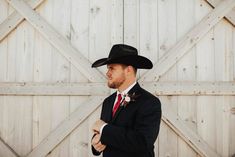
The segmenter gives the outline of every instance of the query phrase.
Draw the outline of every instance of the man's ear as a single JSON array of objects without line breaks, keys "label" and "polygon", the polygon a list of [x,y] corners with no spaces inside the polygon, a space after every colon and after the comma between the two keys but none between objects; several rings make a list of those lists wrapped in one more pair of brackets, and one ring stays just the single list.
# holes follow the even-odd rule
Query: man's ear
[{"label": "man's ear", "polygon": [[126,67],[128,73],[132,74],[133,72],[134,74],[134,68],[133,67],[129,65],[129,66]]}]

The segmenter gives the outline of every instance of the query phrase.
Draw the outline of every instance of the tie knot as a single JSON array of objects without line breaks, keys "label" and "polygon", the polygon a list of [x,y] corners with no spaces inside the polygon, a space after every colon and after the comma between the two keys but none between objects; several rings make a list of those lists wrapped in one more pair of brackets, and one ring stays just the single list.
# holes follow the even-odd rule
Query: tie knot
[{"label": "tie knot", "polygon": [[122,97],[122,95],[120,94],[118,94],[118,101],[121,101]]}]

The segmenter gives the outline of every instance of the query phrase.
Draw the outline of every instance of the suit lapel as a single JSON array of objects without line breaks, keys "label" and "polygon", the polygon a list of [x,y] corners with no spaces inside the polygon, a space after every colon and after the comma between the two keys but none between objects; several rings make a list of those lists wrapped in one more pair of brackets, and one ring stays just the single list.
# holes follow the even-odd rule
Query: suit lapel
[{"label": "suit lapel", "polygon": [[[132,87],[128,93],[128,95],[132,95],[134,93],[138,95],[140,91],[139,89],[141,88],[137,82],[136,84],[133,88]],[[111,121],[112,124],[116,119],[120,113],[124,108],[124,106],[120,106],[116,112],[114,116]],[[112,109],[111,112],[112,114]],[[114,104],[114,101],[113,102]]]},{"label": "suit lapel", "polygon": [[113,106],[116,96],[116,91],[115,94],[114,92],[110,98],[108,103],[110,103],[106,106],[108,106],[107,113],[107,120],[109,123],[112,119],[112,114]]}]

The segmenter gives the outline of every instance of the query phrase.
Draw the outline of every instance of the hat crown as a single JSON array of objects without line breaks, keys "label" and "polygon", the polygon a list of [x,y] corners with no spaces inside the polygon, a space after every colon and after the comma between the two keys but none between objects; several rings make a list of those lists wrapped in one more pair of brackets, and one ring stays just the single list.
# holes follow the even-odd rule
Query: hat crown
[{"label": "hat crown", "polygon": [[138,55],[138,53],[137,49],[131,46],[122,44],[116,44],[118,45],[114,45],[111,50],[109,54],[108,58],[116,58],[126,56]]},{"label": "hat crown", "polygon": [[147,58],[143,56],[138,55],[138,53],[137,49],[131,46],[123,44],[117,44],[112,47],[110,52],[108,58],[103,58],[96,61],[92,64],[92,67],[98,67],[103,65],[112,64],[119,64],[130,65],[138,69],[151,69],[153,66],[152,62]]}]

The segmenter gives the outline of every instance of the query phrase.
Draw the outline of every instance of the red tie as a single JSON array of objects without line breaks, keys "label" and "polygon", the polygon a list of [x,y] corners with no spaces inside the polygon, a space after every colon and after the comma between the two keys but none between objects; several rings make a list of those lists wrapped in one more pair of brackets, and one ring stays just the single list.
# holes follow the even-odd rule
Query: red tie
[{"label": "red tie", "polygon": [[118,99],[114,106],[112,115],[114,118],[115,113],[119,107],[122,99],[122,95],[120,94],[118,94]]}]

